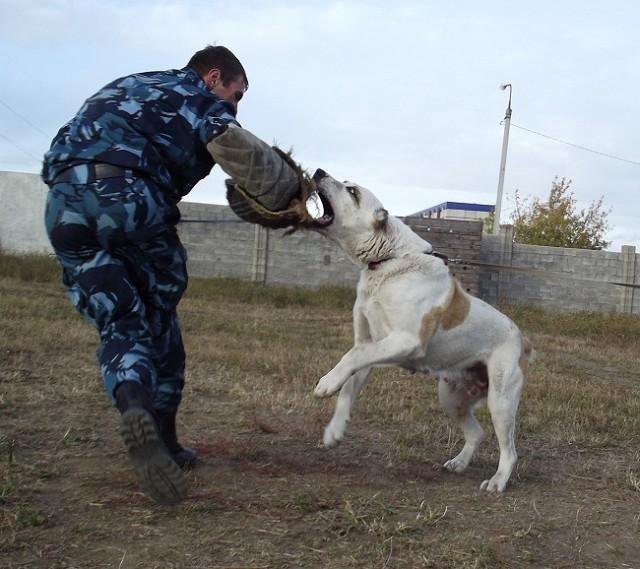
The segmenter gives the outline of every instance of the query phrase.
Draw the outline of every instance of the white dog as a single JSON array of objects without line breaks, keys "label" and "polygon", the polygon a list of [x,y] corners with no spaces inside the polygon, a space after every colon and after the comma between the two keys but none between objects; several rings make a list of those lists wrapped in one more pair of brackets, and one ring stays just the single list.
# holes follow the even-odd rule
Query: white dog
[{"label": "white dog", "polygon": [[394,365],[417,371],[429,372],[439,379],[439,399],[446,413],[460,424],[466,441],[460,453],[443,464],[448,470],[459,473],[467,468],[485,433],[473,413],[473,406],[486,398],[499,445],[500,457],[496,473],[480,487],[490,492],[503,492],[517,460],[514,439],[516,413],[529,361],[533,354],[531,345],[509,318],[484,302],[467,294],[450,274],[442,259],[432,254],[432,247],[398,219],[391,217],[371,192],[353,183],[340,183],[320,169],[313,176],[325,214],[310,227],[335,241],[362,268],[353,313],[355,344],[329,373],[320,379],[314,392],[317,397],[328,397],[339,391],[335,412],[324,433],[324,444],[330,448],[343,438],[353,402],[369,378],[372,367]]}]

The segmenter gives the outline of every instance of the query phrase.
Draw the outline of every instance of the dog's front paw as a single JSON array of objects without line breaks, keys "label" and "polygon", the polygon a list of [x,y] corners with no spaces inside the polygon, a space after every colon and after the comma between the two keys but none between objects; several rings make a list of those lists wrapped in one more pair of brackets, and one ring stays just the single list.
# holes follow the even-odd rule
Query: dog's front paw
[{"label": "dog's front paw", "polygon": [[314,395],[321,398],[328,397],[336,393],[340,388],[343,382],[339,381],[339,378],[335,378],[331,371],[326,375],[320,379],[314,390]]},{"label": "dog's front paw", "polygon": [[319,381],[314,390],[314,394],[316,397],[323,398],[328,397],[332,395],[336,392],[336,389],[332,388],[331,384],[323,378]]}]

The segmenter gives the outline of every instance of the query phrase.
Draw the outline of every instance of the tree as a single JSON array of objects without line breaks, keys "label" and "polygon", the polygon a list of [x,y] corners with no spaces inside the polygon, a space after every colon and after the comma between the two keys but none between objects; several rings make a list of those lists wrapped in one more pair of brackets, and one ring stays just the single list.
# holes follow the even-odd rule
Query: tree
[{"label": "tree", "polygon": [[493,232],[495,221],[495,211],[491,211],[483,220],[483,232],[487,234],[492,234]]},{"label": "tree", "polygon": [[514,228],[514,239],[517,243],[588,249],[604,249],[608,244],[603,237],[609,228],[608,217],[610,210],[603,210],[603,197],[591,203],[587,209],[576,211],[576,201],[570,179],[556,177],[552,183],[548,201],[544,202],[537,198],[530,202],[521,198],[516,189],[515,196],[515,210],[511,215]]}]

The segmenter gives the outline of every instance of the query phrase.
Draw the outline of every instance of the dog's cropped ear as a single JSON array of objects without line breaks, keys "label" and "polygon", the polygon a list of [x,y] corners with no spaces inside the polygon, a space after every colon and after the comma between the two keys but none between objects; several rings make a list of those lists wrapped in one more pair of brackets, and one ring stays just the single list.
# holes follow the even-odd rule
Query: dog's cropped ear
[{"label": "dog's cropped ear", "polygon": [[389,214],[387,210],[383,208],[377,208],[374,212],[374,223],[373,225],[374,229],[378,231],[386,229],[387,224],[388,220]]}]

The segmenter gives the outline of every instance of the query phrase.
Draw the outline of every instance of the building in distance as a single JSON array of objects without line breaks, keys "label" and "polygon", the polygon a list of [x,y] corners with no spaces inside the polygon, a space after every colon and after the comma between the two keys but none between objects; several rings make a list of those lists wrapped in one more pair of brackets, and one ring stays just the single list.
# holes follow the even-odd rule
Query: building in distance
[{"label": "building in distance", "polygon": [[495,205],[478,204],[473,203],[453,202],[448,201],[408,215],[407,217],[427,219],[432,218],[454,220],[483,221],[493,213],[495,209]]}]

